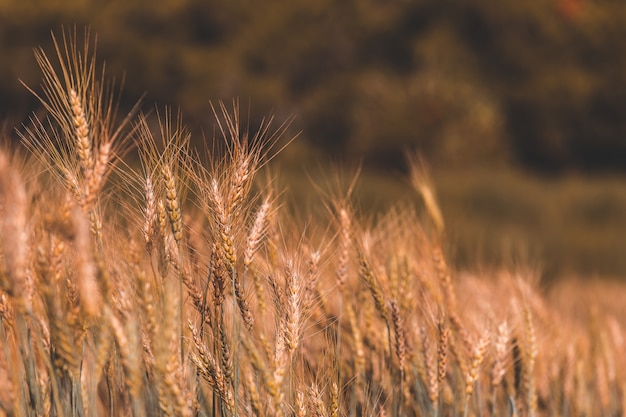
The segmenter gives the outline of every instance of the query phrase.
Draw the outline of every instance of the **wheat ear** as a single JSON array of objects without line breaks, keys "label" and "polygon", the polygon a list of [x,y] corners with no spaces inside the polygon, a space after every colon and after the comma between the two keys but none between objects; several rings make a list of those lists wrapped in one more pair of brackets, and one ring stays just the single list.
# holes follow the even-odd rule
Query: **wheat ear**
[{"label": "wheat ear", "polygon": [[433,411],[433,415],[436,415],[437,406],[437,402],[439,394],[439,390],[437,370],[437,364],[435,360],[429,340],[429,335],[426,326],[421,326],[421,338],[425,372],[426,378],[425,385],[427,388],[428,395]]},{"label": "wheat ear", "polygon": [[490,340],[488,335],[484,335],[474,347],[471,357],[471,362],[466,375],[465,376],[465,409],[464,416],[467,417],[469,409],[469,401],[474,391],[476,382],[478,381],[480,367],[482,363]]},{"label": "wheat ear", "polygon": [[202,341],[196,328],[189,322],[189,327],[191,331],[196,352],[192,352],[191,359],[195,363],[204,379],[218,394],[223,404],[228,412],[235,412],[235,405],[231,391],[224,375],[220,367],[211,353],[206,347]]},{"label": "wheat ear", "polygon": [[70,88],[69,95],[69,102],[73,118],[72,120],[74,129],[76,143],[75,143],[84,177],[89,180],[91,178],[94,162],[92,148],[92,142],[89,136],[89,126],[83,105],[83,101],[74,88]]},{"label": "wheat ear", "polygon": [[301,289],[300,276],[294,269],[292,262],[289,261],[285,267],[286,285],[286,296],[285,331],[285,341],[289,354],[293,353],[297,348],[299,344],[300,334],[301,308]]},{"label": "wheat ear", "polygon": [[8,292],[12,297],[20,312],[30,312],[32,308],[32,298],[34,290],[34,284],[28,270],[28,257],[29,243],[27,219],[27,194],[23,184],[15,171],[9,164],[9,159],[4,152],[0,152],[0,235],[4,236],[1,247],[6,264],[6,271],[10,282],[1,283],[4,279],[0,278],[1,289]]},{"label": "wheat ear", "polygon": [[398,405],[403,404],[404,387],[405,367],[407,354],[406,335],[406,330],[403,319],[400,313],[398,303],[396,299],[392,299],[390,302],[392,322],[393,323],[395,338],[395,351],[398,358],[400,376],[399,381],[399,392],[401,397]]},{"label": "wheat ear", "polygon": [[530,310],[526,305],[523,310],[523,314],[525,347],[525,365],[523,368],[523,380],[526,392],[528,412],[529,417],[534,417],[536,412],[537,402],[534,380],[534,367],[537,354],[537,348],[535,331]]}]

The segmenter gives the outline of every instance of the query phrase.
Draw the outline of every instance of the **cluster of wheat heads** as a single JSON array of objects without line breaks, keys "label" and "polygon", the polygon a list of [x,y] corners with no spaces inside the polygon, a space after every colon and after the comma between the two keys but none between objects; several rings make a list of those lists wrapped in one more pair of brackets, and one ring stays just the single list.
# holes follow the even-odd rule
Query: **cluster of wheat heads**
[{"label": "cluster of wheat heads", "polygon": [[[272,187],[255,179],[275,138],[266,123],[253,138],[240,130],[238,117],[221,106],[217,125],[224,136],[225,152],[201,158],[190,149],[188,131],[166,111],[155,125],[141,114],[116,121],[113,91],[97,68],[88,37],[81,48],[73,35],[58,42],[54,62],[42,50],[35,52],[45,77],[39,96],[49,116],[42,120],[34,117],[22,135],[31,157],[0,151],[0,415],[27,416],[165,415],[170,416],[545,416],[624,415],[626,388],[623,329],[617,310],[597,309],[590,315],[564,314],[536,290],[527,274],[503,272],[476,275],[452,271],[442,250],[443,221],[425,173],[414,160],[413,181],[430,214],[430,226],[410,207],[397,207],[375,221],[360,220],[348,198],[331,198],[327,223],[312,226],[287,213]],[[131,169],[121,158],[134,142],[141,162]]]}]

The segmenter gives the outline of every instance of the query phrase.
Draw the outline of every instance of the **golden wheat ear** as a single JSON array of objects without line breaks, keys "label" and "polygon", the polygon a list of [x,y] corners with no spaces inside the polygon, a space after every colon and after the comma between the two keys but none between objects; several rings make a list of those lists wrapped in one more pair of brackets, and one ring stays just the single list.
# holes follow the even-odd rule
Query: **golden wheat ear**
[{"label": "golden wheat ear", "polygon": [[85,211],[91,211],[113,166],[131,148],[129,123],[139,108],[139,101],[124,118],[118,121],[120,88],[116,87],[115,82],[105,78],[104,65],[99,68],[96,62],[96,40],[87,27],[80,37],[75,29],[62,31],[60,40],[52,33],[53,42],[56,55],[54,60],[41,48],[35,50],[35,58],[43,74],[43,81],[39,92],[24,84],[27,89],[40,101],[47,113],[46,120],[41,120],[33,114],[30,125],[20,134],[22,141],[60,180],[68,189]]}]

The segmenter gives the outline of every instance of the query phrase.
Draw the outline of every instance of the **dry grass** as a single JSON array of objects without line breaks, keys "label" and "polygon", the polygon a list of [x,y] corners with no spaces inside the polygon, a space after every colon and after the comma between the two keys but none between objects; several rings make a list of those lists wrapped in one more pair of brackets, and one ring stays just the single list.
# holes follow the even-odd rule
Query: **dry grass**
[{"label": "dry grass", "polygon": [[[58,63],[37,52],[44,75],[42,101],[50,116],[45,121],[34,118],[22,137],[32,156],[23,157],[0,151],[0,415],[27,416],[165,415],[170,416],[457,416],[581,416],[626,414],[626,374],[623,309],[619,308],[626,290],[618,284],[606,295],[602,287],[566,286],[547,297],[539,292],[529,271],[488,271],[478,275],[451,269],[445,255],[445,228],[427,173],[415,159],[413,183],[425,200],[431,220],[421,219],[411,207],[396,207],[375,221],[360,220],[347,195],[330,199],[328,223],[310,227],[283,208],[276,191],[256,180],[283,125],[273,135],[267,122],[253,138],[239,128],[238,113],[221,106],[216,112],[226,151],[207,154],[208,167],[189,146],[189,136],[179,119],[166,111],[155,126],[146,115],[115,122],[114,107],[87,43],[82,48],[71,33],[57,46]],[[142,165],[134,170],[120,162],[132,138],[136,143]],[[607,296],[593,304],[590,293]]]}]

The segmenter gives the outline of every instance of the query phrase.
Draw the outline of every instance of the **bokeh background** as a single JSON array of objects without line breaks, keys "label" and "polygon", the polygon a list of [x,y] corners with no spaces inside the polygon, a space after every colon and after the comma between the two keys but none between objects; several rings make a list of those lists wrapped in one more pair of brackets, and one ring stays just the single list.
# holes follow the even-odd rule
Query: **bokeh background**
[{"label": "bokeh background", "polygon": [[210,101],[239,99],[252,127],[270,113],[279,121],[295,116],[288,134],[302,133],[277,159],[293,197],[300,201],[315,199],[315,183],[333,182],[327,166],[363,167],[354,195],[365,213],[376,213],[396,200],[417,200],[407,181],[406,150],[419,151],[430,164],[456,262],[460,265],[528,263],[540,267],[546,279],[572,275],[614,277],[626,276],[626,2],[611,0],[338,0],[164,0],[160,1],[0,0],[0,118],[6,126],[19,126],[38,105],[18,80],[36,88],[41,77],[31,50],[38,45],[52,52],[50,30],[89,26],[98,36],[98,55],[108,74],[125,80],[122,106],[128,108],[145,92],[144,109],[154,104],[179,106],[193,132],[212,131]]}]

